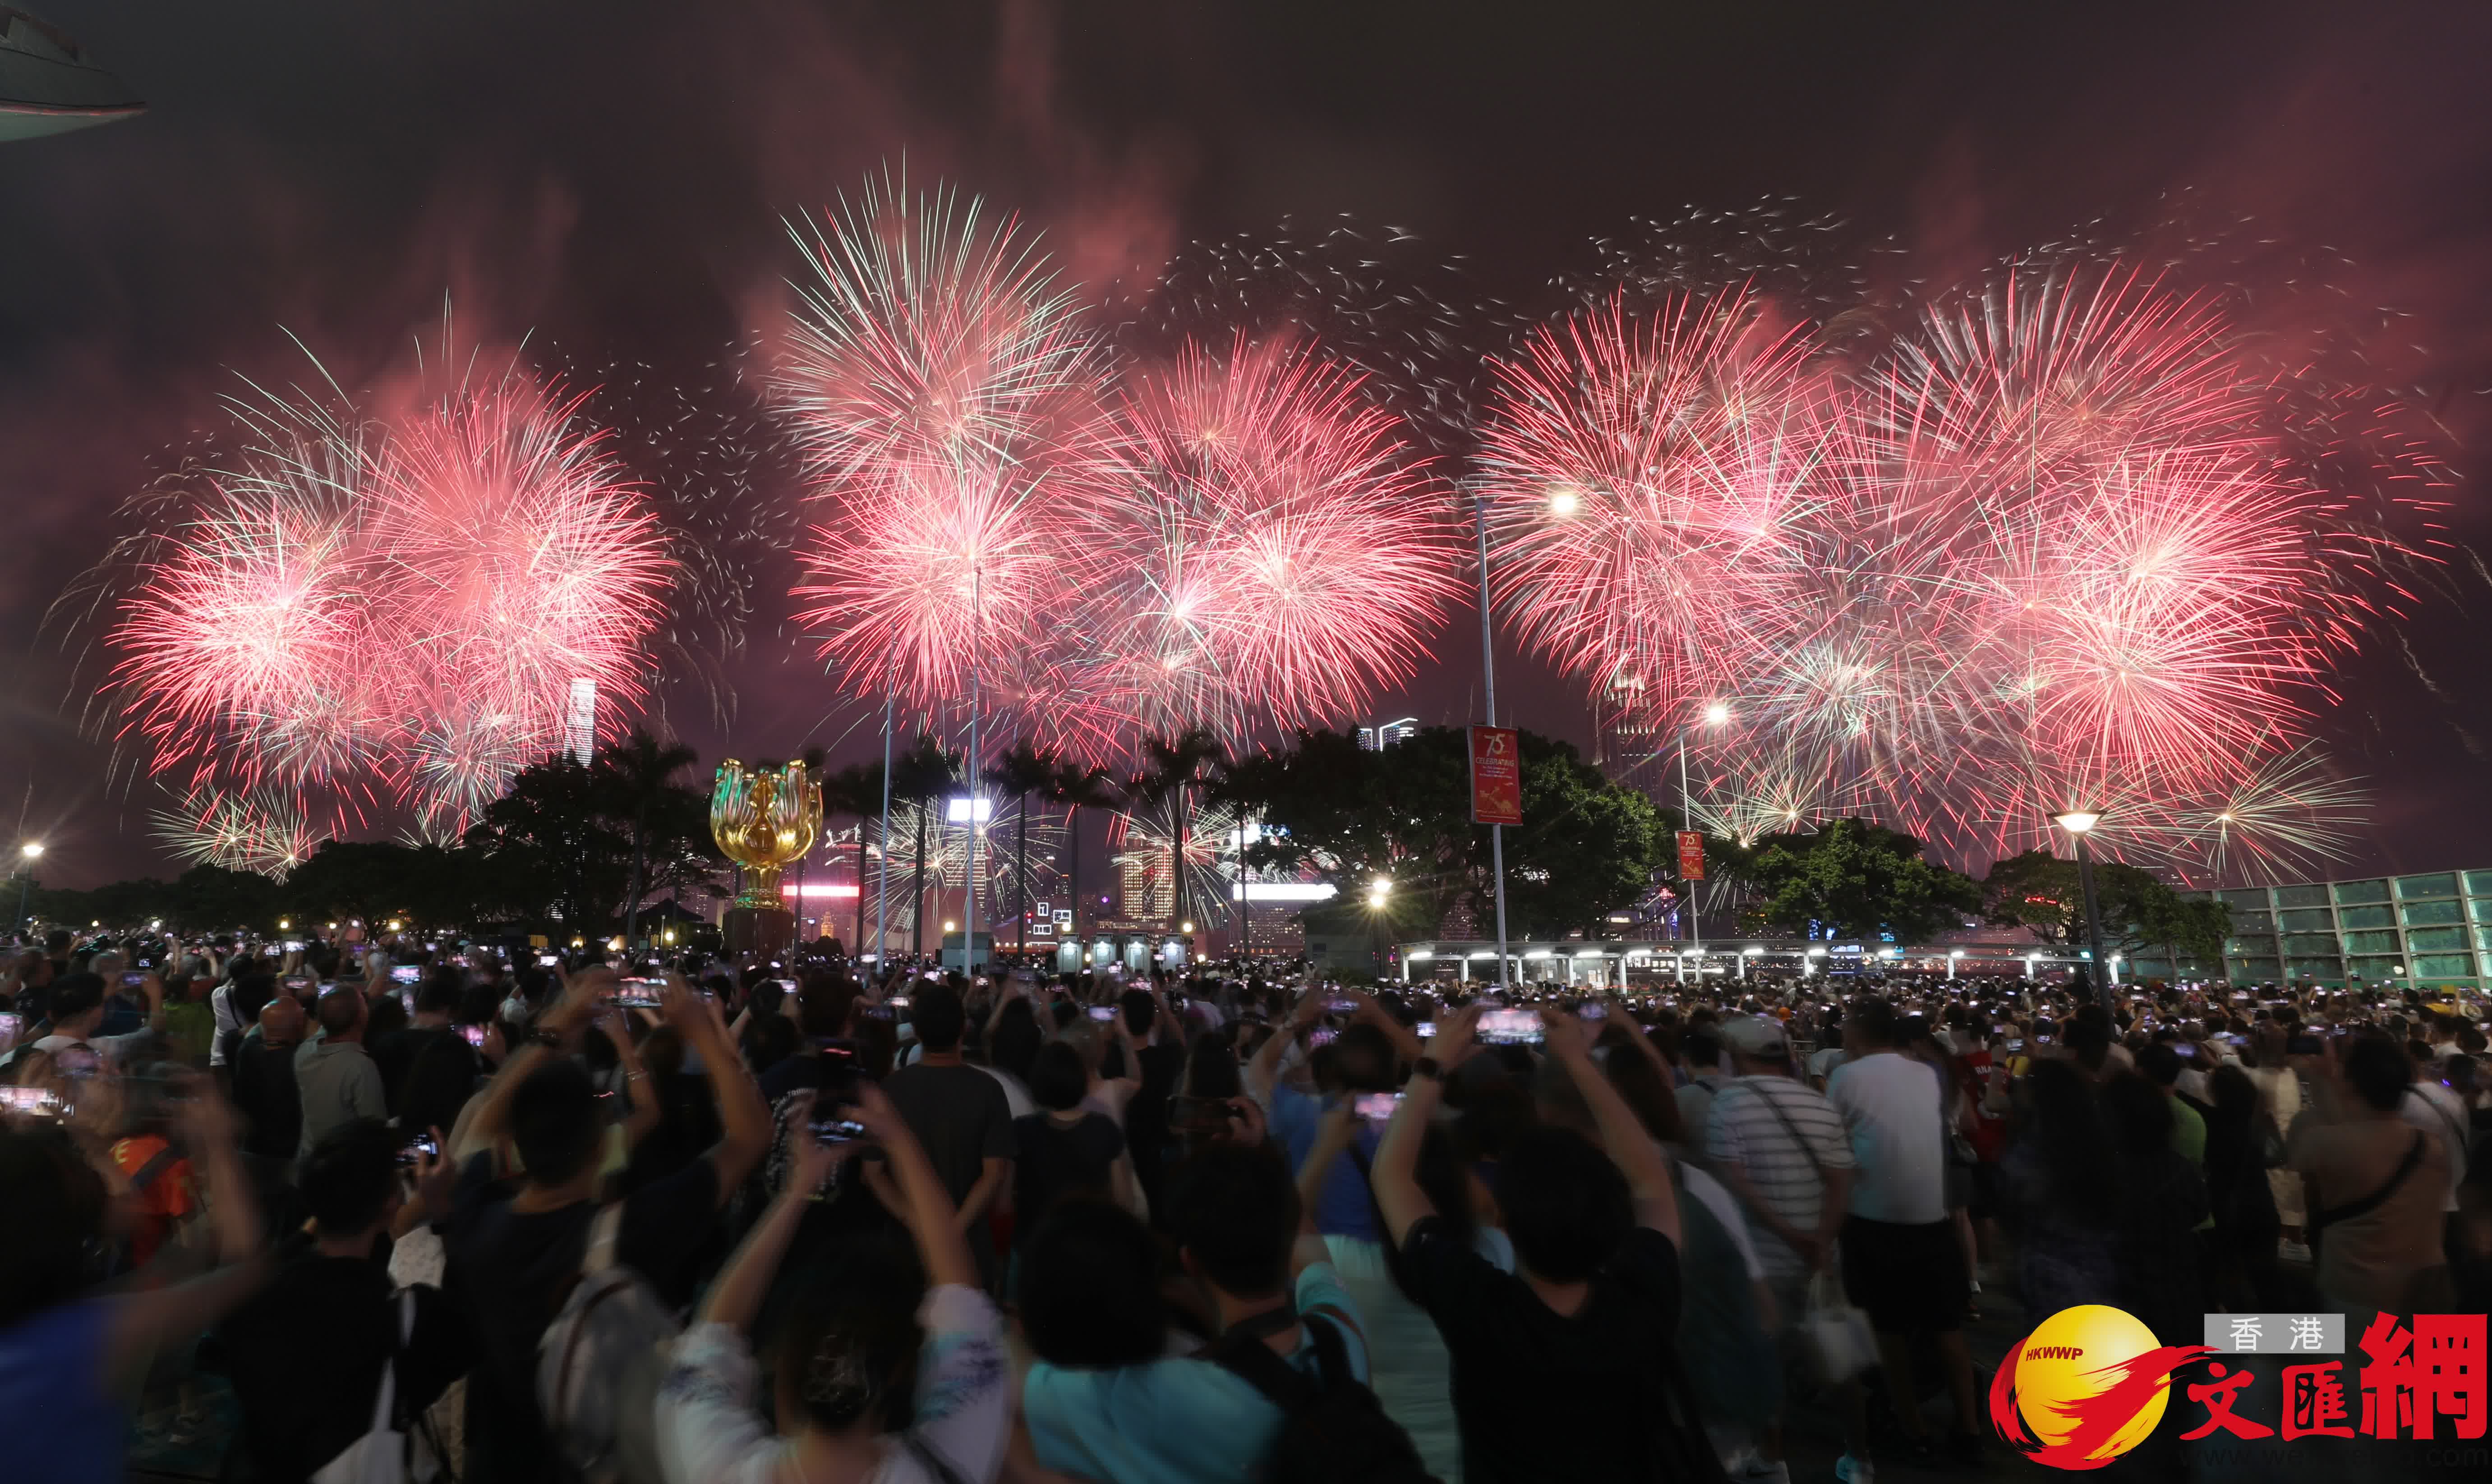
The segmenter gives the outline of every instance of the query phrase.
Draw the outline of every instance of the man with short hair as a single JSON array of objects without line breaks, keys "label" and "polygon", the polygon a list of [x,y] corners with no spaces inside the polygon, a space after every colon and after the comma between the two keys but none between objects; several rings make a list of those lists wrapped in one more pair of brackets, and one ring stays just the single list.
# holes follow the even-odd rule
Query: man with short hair
[{"label": "man with short hair", "polygon": [[[570,1053],[617,976],[595,966],[574,976],[531,1041],[511,1054],[488,1089],[468,1105],[444,1150],[458,1164],[454,1188],[427,1187],[428,1208],[444,1242],[454,1291],[462,1291],[481,1352],[467,1398],[468,1480],[473,1484],[555,1478],[556,1463],[536,1396],[537,1344],[580,1270],[606,1172],[608,1132],[593,1082]],[[721,1141],[678,1172],[641,1186],[620,1203],[613,1258],[665,1290],[710,1238],[718,1212],[758,1160],[770,1137],[769,1111],[716,1015],[678,974],[668,975],[663,1014],[701,1061],[720,1113]]]},{"label": "man with short hair", "polygon": [[1842,1233],[1841,1256],[1846,1291],[1871,1319],[1899,1423],[1908,1439],[1907,1458],[1931,1459],[1938,1451],[1919,1411],[1912,1366],[1913,1341],[1922,1333],[1935,1337],[1957,1416],[1952,1449],[1963,1462],[1978,1462],[1981,1410],[1962,1324],[1969,1301],[1971,1274],[1945,1204],[1943,1173],[1947,1150],[1944,1087],[1934,1067],[1899,1053],[1896,1014],[1883,999],[1863,996],[1845,1017],[1848,1058],[1828,1079],[1826,1100],[1844,1118],[1858,1170]]},{"label": "man with short hair", "polygon": [[1451,1229],[1416,1181],[1419,1148],[1440,1099],[1443,1075],[1475,1049],[1476,1004],[1440,1027],[1430,1055],[1419,1060],[1374,1161],[1375,1197],[1403,1254],[1403,1279],[1436,1322],[1450,1353],[1467,1484],[1599,1479],[1628,1484],[1719,1473],[1677,1362],[1673,1339],[1680,1317],[1679,1213],[1662,1149],[1592,1059],[1586,1024],[1570,1012],[1542,1010],[1547,1054],[1571,1079],[1600,1134],[1599,1147],[1569,1128],[1536,1127],[1512,1137],[1498,1163],[1496,1195],[1504,1229],[1514,1244],[1516,1271],[1502,1272]]},{"label": "man with short hair", "polygon": [[[959,993],[946,983],[926,983],[911,1002],[911,1023],[924,1053],[918,1062],[893,1072],[882,1087],[922,1145],[957,1208],[956,1219],[980,1265],[983,1280],[993,1288],[995,1261],[993,1241],[982,1233],[989,1209],[1009,1183],[1014,1144],[1010,1111],[1001,1085],[982,1071],[966,1064],[960,1051],[967,1017]],[[868,1166],[868,1181],[895,1214],[906,1208],[884,1168],[877,1162]]]},{"label": "man with short hair", "polygon": [[284,1184],[301,1145],[302,1112],[299,1085],[294,1075],[293,1058],[304,1032],[306,1018],[299,1002],[289,994],[278,994],[263,1004],[255,1026],[242,1038],[231,1058],[232,1103],[246,1123],[242,1143],[247,1163],[260,1185]]},{"label": "man with short hair", "polygon": [[[250,1476],[282,1484],[307,1479],[368,1431],[384,1363],[390,1364],[399,1412],[405,1416],[431,1403],[472,1361],[466,1321],[437,1288],[418,1285],[397,1299],[377,1249],[402,1205],[397,1164],[398,1137],[377,1120],[358,1119],[334,1129],[315,1145],[300,1167],[299,1189],[312,1219],[310,1232],[280,1243],[277,1268],[267,1285],[219,1327],[218,1336],[242,1412],[241,1446],[253,1466]],[[413,1305],[412,1330],[400,1339],[402,1302]],[[420,1163],[419,1178],[433,1176],[436,1161]]]},{"label": "man with short hair", "polygon": [[2311,1229],[2326,1235],[2317,1242],[2317,1283],[2324,1307],[2348,1312],[2434,1310],[2446,1295],[2417,1292],[2417,1279],[2442,1265],[2445,1254],[2442,1213],[2449,1179],[2444,1141],[2408,1120],[2411,1068],[2401,1048],[2373,1034],[2352,1041],[2340,1063],[2332,1042],[2323,1042],[2321,1054],[2293,1056],[2289,1062],[2307,1079],[2315,1101],[2312,1113],[2298,1123],[2290,1139],[2288,1162],[2302,1177]]},{"label": "man with short hair", "polygon": [[[1728,1021],[1721,1030],[1737,1073],[1715,1096],[1705,1129],[1688,1131],[1691,1143],[1701,1137],[1714,1175],[1734,1192],[1744,1210],[1781,1329],[1787,1333],[1804,1312],[1810,1276],[1833,1262],[1834,1242],[1846,1216],[1855,1164],[1841,1117],[1823,1095],[1792,1078],[1790,1051],[1783,1024],[1765,1016],[1746,1016]],[[1842,1396],[1849,1477],[1870,1456],[1858,1384],[1846,1381]],[[1785,1481],[1779,1415],[1765,1426],[1760,1443],[1770,1473]]]},{"label": "man with short hair", "polygon": [[1722,1035],[1710,1021],[1692,1024],[1680,1040],[1679,1051],[1689,1081],[1674,1092],[1681,1124],[1691,1147],[1700,1149],[1712,1104],[1725,1081],[1721,1074]]},{"label": "man with short hair", "polygon": [[359,992],[341,987],[321,996],[316,1007],[319,1034],[297,1050],[293,1062],[303,1119],[297,1157],[309,1154],[313,1145],[333,1130],[360,1118],[387,1119],[388,1112],[381,1077],[361,1043],[369,1010]]},{"label": "man with short hair", "polygon": [[[1302,1218],[1302,1202],[1275,1146],[1212,1145],[1171,1176],[1168,1221],[1183,1267],[1204,1291],[1230,1343],[1260,1343],[1299,1373],[1313,1379],[1320,1346],[1313,1327],[1323,1324],[1355,1380],[1368,1379],[1367,1346],[1359,1316],[1331,1269],[1322,1241]],[[1024,1410],[1039,1464],[1110,1484],[1240,1484],[1259,1477],[1284,1415],[1256,1386],[1207,1354],[1111,1367],[1033,1364],[1024,1382]],[[1034,1259],[1043,1280],[1050,1265]]]}]

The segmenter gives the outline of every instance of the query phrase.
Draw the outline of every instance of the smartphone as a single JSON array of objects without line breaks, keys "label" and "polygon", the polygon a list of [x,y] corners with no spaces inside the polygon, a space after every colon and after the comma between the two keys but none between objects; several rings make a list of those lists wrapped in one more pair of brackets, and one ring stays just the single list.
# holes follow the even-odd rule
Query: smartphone
[{"label": "smartphone", "polygon": [[1327,1011],[1335,1013],[1352,1013],[1358,1008],[1358,1002],[1353,998],[1344,995],[1330,995],[1324,1001],[1324,1007]]},{"label": "smartphone", "polygon": [[1330,1027],[1319,1027],[1310,1031],[1307,1036],[1307,1045],[1311,1050],[1330,1044],[1338,1036],[1338,1031]]},{"label": "smartphone", "polygon": [[1579,1007],[1578,1014],[1580,1018],[1588,1021],[1600,1021],[1606,1019],[1606,1006],[1596,1002],[1587,1002]]},{"label": "smartphone", "polygon": [[1352,1108],[1356,1116],[1371,1123],[1381,1123],[1389,1121],[1399,1107],[1403,1094],[1399,1092],[1375,1092],[1358,1094]]},{"label": "smartphone", "polygon": [[486,1028],[483,1024],[466,1024],[459,1027],[461,1038],[472,1047],[481,1048],[485,1038]]},{"label": "smartphone", "polygon": [[1434,1022],[1423,1022],[1418,1024],[1413,1027],[1416,1035],[1423,1039],[1433,1038],[1438,1030]]},{"label": "smartphone", "polygon": [[139,971],[126,971],[122,977],[122,984],[127,988],[135,988],[142,985],[147,977],[146,973]]},{"label": "smartphone", "polygon": [[304,951],[306,945],[304,940],[291,939],[283,941],[282,948],[289,953],[298,953]]},{"label": "smartphone", "polygon": [[1537,1013],[1527,1009],[1498,1009],[1485,1012],[1479,1017],[1476,1027],[1477,1038],[1484,1044],[1495,1045],[1518,1044],[1523,1045],[1541,1044],[1546,1032]]},{"label": "smartphone", "polygon": [[2318,1055],[2323,1054],[2322,1042],[2318,1036],[2307,1033],[2296,1033],[2288,1039],[2286,1049],[2288,1055]]},{"label": "smartphone", "polygon": [[1112,1006],[1100,1005],[1089,1007],[1088,1016],[1092,1021],[1102,1024],[1112,1023],[1116,1017],[1118,1011]]},{"label": "smartphone", "polygon": [[59,1116],[61,1106],[59,1097],[48,1089],[36,1086],[0,1086],[0,1108],[21,1115],[50,1118]]},{"label": "smartphone", "polygon": [[623,1008],[659,1008],[663,1003],[664,981],[644,978],[626,978],[619,981],[618,990],[611,994],[608,1002]]},{"label": "smartphone", "polygon": [[2194,1059],[2197,1054],[2194,1046],[2184,1042],[2174,1043],[2174,1050],[2178,1056],[2188,1059]]},{"label": "smartphone", "polygon": [[912,1001],[905,995],[895,995],[885,999],[884,1004],[896,1011],[908,1009]]},{"label": "smartphone", "polygon": [[393,981],[400,984],[414,984],[420,982],[422,975],[422,966],[414,965],[393,965],[390,971],[390,976]]},{"label": "smartphone", "polygon": [[559,956],[548,953],[549,954],[540,954],[537,959],[538,965],[542,967],[553,967],[559,963]]},{"label": "smartphone", "polygon": [[813,1119],[810,1127],[817,1143],[828,1144],[852,1142],[867,1137],[868,1131],[863,1123],[850,1119],[829,1117]]},{"label": "smartphone", "polygon": [[795,994],[799,993],[801,988],[799,980],[783,978],[777,981],[786,994]]},{"label": "smartphone", "polygon": [[412,1167],[418,1164],[420,1157],[438,1155],[437,1143],[429,1133],[418,1135],[398,1151],[397,1162],[401,1168]]},{"label": "smartphone", "polygon": [[0,1051],[14,1046],[23,1027],[22,1018],[15,1013],[0,1012]]},{"label": "smartphone", "polygon": [[2021,1053],[2024,1048],[2024,1041],[2020,1038],[2007,1038],[2004,1043],[2006,1050],[2011,1053]]},{"label": "smartphone", "polygon": [[289,991],[296,992],[312,987],[315,982],[311,975],[288,975],[281,981],[283,987]]}]

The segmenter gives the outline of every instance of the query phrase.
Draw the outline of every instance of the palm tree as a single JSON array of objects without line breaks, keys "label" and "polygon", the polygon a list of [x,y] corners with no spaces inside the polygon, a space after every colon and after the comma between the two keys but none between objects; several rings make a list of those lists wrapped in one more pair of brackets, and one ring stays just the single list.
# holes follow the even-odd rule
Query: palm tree
[{"label": "palm tree", "polygon": [[1082,808],[1113,809],[1120,801],[1119,792],[1107,768],[1070,763],[1059,766],[1045,786],[1046,801],[1066,811],[1069,851],[1068,889],[1073,910],[1072,929],[1077,941],[1081,938],[1080,913],[1082,903],[1079,877],[1080,831],[1076,817]]},{"label": "palm tree", "polygon": [[822,781],[826,814],[854,816],[859,821],[857,846],[856,931],[848,952],[852,957],[862,953],[865,935],[865,883],[867,873],[867,820],[879,814],[883,790],[884,766],[877,760],[868,763],[848,765],[825,776]]},{"label": "palm tree", "polygon": [[1150,805],[1169,804],[1172,820],[1172,926],[1180,926],[1188,917],[1187,885],[1184,870],[1187,791],[1204,784],[1224,755],[1209,730],[1196,726],[1173,739],[1148,738],[1144,744],[1149,765],[1132,783],[1130,791],[1137,800]]},{"label": "palm tree", "polygon": [[907,752],[892,762],[891,785],[893,798],[913,804],[915,815],[915,840],[911,904],[912,921],[912,955],[922,957],[927,824],[934,801],[946,795],[958,781],[961,756],[943,749],[932,735],[921,733]]},{"label": "palm tree", "polygon": [[1026,956],[1028,921],[1027,827],[1029,794],[1047,788],[1057,773],[1059,758],[1054,753],[1036,750],[1027,741],[1020,741],[982,771],[982,780],[989,787],[1018,796],[1016,888],[1016,905],[1021,920],[1017,952]]},{"label": "palm tree", "polygon": [[673,776],[698,759],[695,750],[678,741],[661,743],[637,727],[626,741],[598,749],[592,766],[597,787],[616,813],[629,813],[634,820],[632,871],[626,905],[626,944],[637,942],[637,923],[644,882],[650,808],[668,791],[677,787]]}]

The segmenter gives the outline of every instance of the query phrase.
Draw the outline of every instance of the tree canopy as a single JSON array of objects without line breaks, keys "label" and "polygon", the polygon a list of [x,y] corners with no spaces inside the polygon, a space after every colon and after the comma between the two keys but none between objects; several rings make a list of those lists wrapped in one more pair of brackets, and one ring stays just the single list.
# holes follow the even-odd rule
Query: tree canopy
[{"label": "tree canopy", "polygon": [[[2148,947],[2161,948],[2177,962],[2195,960],[2219,967],[2231,927],[2230,906],[2212,898],[2184,898],[2148,870],[2119,862],[2096,862],[2093,869],[2106,951],[2131,956]],[[1995,925],[2025,928],[2039,941],[2062,946],[2081,945],[2087,931],[2078,863],[2036,849],[1995,862],[1982,883],[1984,917]]]},{"label": "tree canopy", "polygon": [[1850,818],[1832,821],[1812,832],[1766,837],[1755,843],[1740,870],[1762,898],[1754,909],[1762,926],[1800,935],[1812,931],[1836,936],[1868,938],[1886,933],[1900,942],[1917,941],[1959,927],[1983,908],[1982,890],[1971,877],[1921,858],[1922,841],[1865,819]]},{"label": "tree canopy", "polygon": [[[1370,882],[1381,876],[1393,883],[1380,910],[1394,931],[1434,934],[1457,905],[1468,904],[1475,923],[1486,924],[1493,913],[1489,829],[1471,822],[1467,730],[1443,727],[1423,728],[1388,749],[1363,752],[1351,731],[1300,730],[1290,744],[1233,758],[1211,790],[1214,797],[1252,809],[1265,827],[1264,839],[1249,850],[1250,864],[1309,870],[1340,889],[1332,913],[1366,912]],[[1578,930],[1597,934],[1606,916],[1642,899],[1668,858],[1670,821],[1643,794],[1610,782],[1569,744],[1526,731],[1521,734],[1523,824],[1504,835],[1509,931],[1517,936],[1557,937]]]}]

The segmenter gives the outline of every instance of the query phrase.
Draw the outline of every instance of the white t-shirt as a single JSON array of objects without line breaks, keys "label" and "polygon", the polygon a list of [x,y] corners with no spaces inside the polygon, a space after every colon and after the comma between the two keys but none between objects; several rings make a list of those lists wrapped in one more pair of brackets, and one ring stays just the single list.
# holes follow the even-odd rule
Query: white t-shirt
[{"label": "white t-shirt", "polygon": [[1747,1219],[1734,1195],[1721,1183],[1699,1167],[1681,1162],[1676,1167],[1686,1194],[1704,1203],[1729,1235],[1742,1261],[1745,1273],[1752,1282],[1765,1278],[1766,1272],[1749,1233]]},{"label": "white t-shirt", "polygon": [[1942,1090],[1936,1070],[1891,1051],[1852,1059],[1833,1070],[1825,1094],[1846,1124],[1859,1171],[1849,1201],[1851,1212],[1867,1220],[1920,1226],[1944,1220],[1943,1164],[1947,1143],[1942,1119]]},{"label": "white t-shirt", "polygon": [[1830,1077],[1832,1071],[1846,1061],[1847,1055],[1845,1049],[1838,1045],[1824,1048],[1810,1055],[1807,1065],[1808,1074],[1813,1078],[1823,1079]]},{"label": "white t-shirt", "polygon": [[2454,1212],[2459,1208],[2458,1193],[2468,1167],[2465,1108],[2454,1092],[2437,1082],[2420,1082],[2410,1084],[2398,1110],[2404,1122],[2439,1139],[2448,1158],[2449,1186],[2443,1210]]}]

